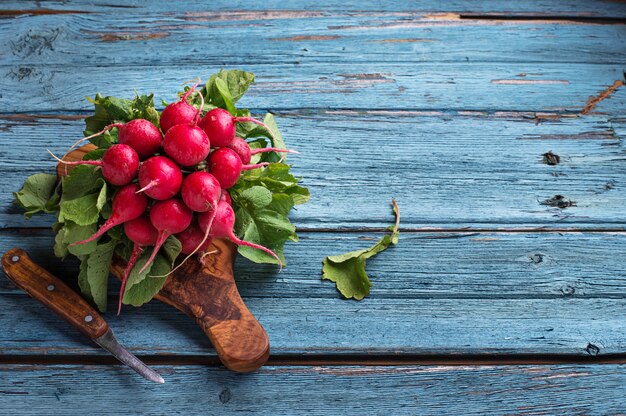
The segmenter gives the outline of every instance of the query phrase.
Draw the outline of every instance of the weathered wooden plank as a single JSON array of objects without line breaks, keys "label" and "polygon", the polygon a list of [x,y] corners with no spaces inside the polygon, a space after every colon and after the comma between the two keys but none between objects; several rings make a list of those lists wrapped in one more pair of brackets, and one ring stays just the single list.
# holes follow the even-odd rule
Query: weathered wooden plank
[{"label": "weathered wooden plank", "polygon": [[[487,110],[580,112],[590,98],[603,91],[617,80],[623,80],[624,65],[525,63],[491,63],[409,64],[382,62],[326,65],[318,64],[246,64],[242,68],[256,73],[258,82],[241,101],[241,106],[260,109],[339,108],[359,110],[379,109],[458,110]],[[0,67],[0,90],[12,92],[0,96],[0,107],[3,113],[47,111],[66,112],[76,110],[88,110],[90,106],[84,97],[99,91],[108,95],[129,96],[134,89],[143,92],[155,92],[157,97],[171,100],[184,81],[201,75],[206,76],[218,70],[218,66],[195,65],[175,66],[150,66],[141,68],[118,66],[108,67],[104,71],[100,65],[75,68],[65,65],[11,65]],[[613,112],[621,112],[623,108],[611,106]]]},{"label": "weathered wooden plank", "polygon": [[[626,214],[623,208],[626,197],[623,181],[623,166],[625,159],[620,143],[623,133],[613,129],[618,123],[599,116],[557,117],[553,114],[527,114],[466,112],[438,113],[386,111],[375,111],[364,114],[352,111],[282,113],[278,115],[278,122],[289,145],[302,152],[292,158],[295,173],[303,177],[312,194],[311,202],[298,208],[291,216],[298,226],[308,228],[333,227],[382,227],[390,224],[389,201],[393,195],[402,207],[402,227],[513,227],[546,226],[554,228],[579,226],[601,228],[623,228]],[[13,206],[11,192],[17,190],[27,175],[41,171],[52,171],[54,162],[45,149],[61,154],[82,133],[83,123],[81,117],[37,116],[18,115],[0,118],[0,142],[12,144],[0,150],[0,227],[49,226],[54,220],[49,216],[37,216],[30,221],[24,220],[17,207]],[[563,195],[574,202],[575,206],[560,208],[543,203],[556,195]],[[559,156],[559,165],[546,165],[543,155],[550,151]]]},{"label": "weathered wooden plank", "polygon": [[[399,2],[391,0],[369,0],[365,1],[353,0],[324,0],[315,3],[315,8],[321,13],[333,11],[351,11],[355,12],[372,11],[398,12],[405,11],[461,12],[474,13],[495,13],[503,15],[544,16],[568,16],[622,18],[626,17],[626,8],[621,1],[599,0],[592,3],[582,0],[564,0],[557,3],[547,0],[532,0],[521,2],[503,2],[499,0],[476,1],[458,0],[448,1],[444,3],[427,0],[420,0],[408,2]],[[291,3],[278,0],[269,0],[258,3],[240,0],[216,0],[208,4],[201,0],[189,0],[184,3],[160,4],[138,0],[132,0],[121,3],[115,0],[100,1],[96,4],[90,0],[45,0],[41,1],[25,0],[8,0],[3,2],[2,9],[6,11],[20,10],[26,13],[43,14],[58,11],[68,13],[76,11],[95,13],[112,13],[118,15],[130,13],[163,12],[202,12],[208,14],[214,11],[229,11],[234,12],[283,10],[294,11],[308,11],[311,9],[300,3]],[[16,13],[7,13],[8,17]]]},{"label": "weathered wooden plank", "polygon": [[[353,353],[382,354],[398,353],[425,354],[479,353],[484,354],[550,354],[594,355],[622,352],[626,347],[626,285],[622,255],[626,239],[624,233],[517,233],[445,234],[404,233],[398,245],[368,262],[368,269],[374,284],[371,297],[361,302],[341,300],[331,283],[320,280],[321,260],[324,256],[368,246],[375,234],[304,233],[300,243],[287,245],[288,266],[278,275],[275,267],[255,265],[239,258],[235,272],[240,290],[248,306],[268,331],[275,354]],[[104,354],[96,347],[13,286],[2,276],[0,286],[0,354]],[[140,308],[125,308],[120,318],[109,312],[106,317],[123,342],[134,351],[142,354],[175,355],[195,354],[209,356],[214,354],[207,339],[190,319],[157,301]],[[3,231],[0,235],[0,252],[17,245],[30,251],[33,258],[58,275],[73,280],[77,270],[75,262],[63,264],[51,255],[52,235],[48,232],[19,233]],[[110,303],[115,305],[117,284],[112,283]]]},{"label": "weathered wooden plank", "polygon": [[[465,18],[457,13],[438,14],[417,12],[309,12],[235,12],[192,16],[185,11],[170,13],[136,13],[119,15],[114,20],[107,14],[66,14],[40,15],[0,21],[0,56],[3,64],[21,67],[28,65],[67,65],[73,68],[105,64],[118,66],[140,65],[144,66],[217,65],[235,66],[256,64],[365,63],[384,62],[407,63],[442,62],[494,62],[603,63],[623,65],[626,55],[620,39],[626,32],[626,26],[619,24],[604,25],[563,20],[499,20],[480,18]],[[519,82],[532,82],[534,76],[531,72]]]},{"label": "weathered wooden plank", "polygon": [[330,414],[361,415],[416,415],[462,414],[467,415],[502,414],[530,415],[545,414],[622,414],[624,407],[623,386],[626,381],[623,365],[487,366],[458,366],[340,367],[322,366],[284,367],[268,366],[255,373],[242,375],[218,368],[195,366],[156,366],[157,370],[163,373],[166,383],[159,386],[149,384],[120,366],[36,365],[2,365],[0,369],[0,395],[6,414],[35,415],[51,413],[69,415],[97,414],[101,415],[134,414],[193,414],[326,415]]}]

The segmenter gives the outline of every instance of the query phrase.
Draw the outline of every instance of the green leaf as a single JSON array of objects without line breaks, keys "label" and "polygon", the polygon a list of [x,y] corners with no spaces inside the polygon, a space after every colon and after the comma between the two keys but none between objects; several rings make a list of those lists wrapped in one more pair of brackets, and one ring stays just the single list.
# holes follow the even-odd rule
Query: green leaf
[{"label": "green leaf", "polygon": [[346,298],[353,298],[359,301],[369,294],[371,283],[365,271],[365,260],[357,256],[348,259],[341,263],[337,263],[333,262],[326,257],[323,261],[323,279],[331,280],[336,283],[337,290]]},{"label": "green leaf", "polygon": [[274,195],[273,193],[271,202],[266,208],[270,210],[274,211],[286,217],[294,206],[294,200],[290,195],[286,194],[279,193]]},{"label": "green leaf", "polygon": [[[153,263],[148,270],[143,273],[143,278],[139,279],[139,276],[135,275],[135,280],[131,281],[134,272],[142,267],[138,261],[127,281],[127,286],[123,298],[123,303],[135,306],[140,306],[149,301],[161,290],[167,278],[167,274],[171,271],[171,266],[169,262],[166,258],[159,254],[156,257]],[[145,259],[143,259],[142,265],[145,264]]]},{"label": "green leaf", "polygon": [[[255,243],[260,244],[274,251],[284,264],[283,248],[286,241],[295,238],[295,227],[286,216],[278,212],[267,209],[256,209],[253,207],[247,208],[240,206],[236,213],[236,218],[243,232],[243,240]],[[239,253],[250,260],[257,263],[266,263],[277,264],[276,259],[264,252],[254,248],[243,246],[238,246]]]},{"label": "green leaf", "polygon": [[56,182],[56,175],[40,173],[28,177],[25,182],[21,190],[13,193],[15,200],[14,202],[26,210],[25,217],[30,219],[34,213],[43,212],[53,212],[56,208],[55,204],[48,203],[55,197],[54,193]]},{"label": "green leaf", "polygon": [[392,199],[393,210],[395,215],[396,220],[390,234],[385,235],[375,244],[368,248],[328,257],[323,260],[322,279],[334,281],[338,291],[346,298],[352,298],[357,300],[361,300],[369,294],[371,283],[365,271],[366,260],[389,247],[389,246],[398,242],[400,214],[399,209],[395,201]]},{"label": "green leaf", "polygon": [[83,156],[82,160],[101,160],[103,156],[106,151],[107,150],[103,148],[99,148],[91,151],[87,153]]},{"label": "green leaf", "polygon": [[224,80],[220,78],[215,78],[215,86],[220,96],[221,100],[224,104],[224,108],[226,108],[231,114],[235,115],[236,111],[231,94]]},{"label": "green leaf", "polygon": [[249,72],[238,70],[221,70],[220,72],[211,76],[202,90],[206,101],[218,107],[227,108],[222,95],[218,90],[217,81],[218,79],[224,83],[229,93],[228,94],[233,105],[241,98],[251,84],[255,82],[254,74]]},{"label": "green leaf", "polygon": [[103,183],[102,187],[98,195],[96,202],[96,207],[99,213],[102,210],[107,201],[107,187],[106,183]]},{"label": "green leaf", "polygon": [[[244,135],[245,139],[260,137],[264,137],[270,140],[273,148],[286,149],[284,141],[275,121],[274,116],[268,112],[264,118],[263,123],[269,127],[269,131],[264,126],[250,124],[251,128]],[[281,160],[286,160],[286,154],[274,152],[263,153],[260,161],[275,162]]]},{"label": "green leaf", "polygon": [[67,243],[64,241],[66,237],[66,230],[63,226],[57,233],[55,236],[54,252],[55,256],[56,256],[62,259],[66,257],[69,252],[67,247]]},{"label": "green leaf", "polygon": [[95,193],[67,201],[62,201],[61,203],[59,216],[64,221],[72,221],[79,225],[89,225],[97,222],[99,217],[99,210],[98,205],[100,197],[99,198],[99,193]]},{"label": "green leaf", "polygon": [[78,282],[81,292],[88,301],[93,302],[93,299],[88,279],[88,263],[87,259],[83,259],[80,264],[80,271],[78,277]]},{"label": "green leaf", "polygon": [[87,281],[89,285],[91,296],[98,309],[103,312],[106,311],[107,303],[107,285],[109,273],[109,269],[116,244],[115,240],[104,244],[99,244],[96,249],[89,256],[87,260]]},{"label": "green leaf", "polygon": [[272,193],[267,188],[260,186],[253,186],[249,188],[244,190],[240,194],[241,199],[252,205],[255,208],[264,208],[272,202]]},{"label": "green leaf", "polygon": [[[140,118],[147,119],[158,127],[159,125],[159,113],[154,107],[153,94],[147,95],[136,95],[132,100],[109,96],[104,97],[98,93],[94,99],[88,98],[88,100],[94,104],[95,110],[94,115],[85,119],[86,126],[84,132],[85,136],[91,135],[102,130],[108,125],[119,122],[127,122],[131,120]],[[106,148],[117,142],[117,129],[114,129],[89,140],[100,148]]]},{"label": "green leaf", "polygon": [[[298,179],[289,173],[290,166],[280,163],[274,163],[266,168],[245,172],[237,183],[230,191],[236,216],[235,229],[235,234],[244,240],[265,246],[275,252],[284,263],[283,249],[286,242],[298,240],[295,228],[288,218],[288,214],[295,204],[308,198],[308,190],[297,185]],[[243,246],[239,246],[238,250],[240,254],[254,262],[276,264],[277,260],[260,250]]]},{"label": "green leaf", "polygon": [[160,253],[164,255],[165,258],[169,260],[171,267],[180,253],[182,248],[182,246],[180,242],[177,238],[173,236],[168,237],[162,247]]},{"label": "green leaf", "polygon": [[81,226],[71,222],[66,222],[62,230],[63,236],[58,248],[55,245],[55,254],[57,250],[62,253],[62,245],[66,247],[67,251],[76,256],[83,256],[91,254],[97,248],[97,241],[70,246],[70,244],[87,239],[95,233],[98,225],[94,223],[85,226]]},{"label": "green leaf", "polygon": [[84,165],[78,165],[70,173],[70,174],[62,179],[62,187],[63,191],[62,196],[62,200],[65,201],[74,199],[99,191],[102,187],[104,182],[101,171],[94,166]]}]

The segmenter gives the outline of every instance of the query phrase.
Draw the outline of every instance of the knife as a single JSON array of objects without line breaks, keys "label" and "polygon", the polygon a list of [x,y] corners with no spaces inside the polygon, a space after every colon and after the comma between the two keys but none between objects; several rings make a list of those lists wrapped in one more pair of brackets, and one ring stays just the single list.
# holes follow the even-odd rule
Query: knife
[{"label": "knife", "polygon": [[32,297],[39,301],[118,359],[148,380],[159,383],[164,383],[164,379],[156,372],[147,366],[119,343],[103,317],[79,295],[59,279],[32,261],[24,249],[13,248],[2,256],[2,267],[5,273],[15,284],[26,292]]}]

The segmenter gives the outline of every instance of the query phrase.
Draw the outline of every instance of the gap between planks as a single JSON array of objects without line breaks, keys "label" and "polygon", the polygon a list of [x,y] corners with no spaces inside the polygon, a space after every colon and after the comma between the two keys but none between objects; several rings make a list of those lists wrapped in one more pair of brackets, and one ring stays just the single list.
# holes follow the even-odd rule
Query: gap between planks
[{"label": "gap between planks", "polygon": [[[617,354],[595,355],[584,356],[563,354],[516,354],[504,355],[482,354],[457,354],[453,355],[439,354],[389,354],[385,355],[345,354],[329,354],[303,355],[283,354],[271,355],[266,366],[402,366],[410,365],[451,366],[553,365],[566,364],[595,365],[626,364],[626,353]],[[0,365],[17,365],[21,364],[36,365],[121,365],[114,356],[108,355],[0,355]],[[138,355],[137,357],[148,365],[166,365],[177,366],[198,365],[216,367],[223,366],[216,356],[194,355]]]},{"label": "gap between planks", "polygon": [[[444,11],[446,10],[430,11],[420,11],[388,12],[392,16],[409,17],[413,15],[423,15],[415,20],[437,21],[483,21],[487,23],[494,22],[527,22],[573,24],[626,24],[626,18],[617,16],[595,16],[580,14],[569,14],[559,15],[550,13],[504,12],[482,13]],[[222,10],[209,13],[216,16],[224,16],[227,21],[229,16],[234,20],[243,20],[242,17],[252,20],[256,20],[261,17],[265,20],[292,18],[313,18],[342,15],[352,16],[356,11],[334,11],[329,13],[319,12],[288,10]],[[69,10],[41,8],[34,9],[0,10],[0,18],[14,18],[20,16],[62,15],[81,14],[98,14],[104,12],[81,10]],[[366,11],[360,10],[358,15],[366,17],[370,16],[377,17],[385,14],[378,11]],[[196,20],[207,19],[211,16],[195,16]],[[131,9],[138,8],[135,6],[116,6]],[[194,16],[187,16],[187,19],[192,20]],[[271,17],[263,17],[269,14]]]},{"label": "gap between planks", "polygon": [[[463,234],[464,237],[468,234],[496,233],[507,234],[546,233],[564,234],[562,233],[626,233],[626,225],[619,227],[606,227],[596,228],[574,227],[566,227],[554,228],[549,226],[537,227],[521,227],[517,228],[509,227],[472,227],[452,228],[436,227],[406,228],[400,227],[399,232],[404,233],[427,234]],[[390,231],[385,227],[328,228],[322,227],[318,228],[304,227],[296,227],[296,233],[385,233]],[[4,232],[27,233],[34,231],[49,231],[51,227],[8,227],[4,228],[0,228],[0,233]]]}]

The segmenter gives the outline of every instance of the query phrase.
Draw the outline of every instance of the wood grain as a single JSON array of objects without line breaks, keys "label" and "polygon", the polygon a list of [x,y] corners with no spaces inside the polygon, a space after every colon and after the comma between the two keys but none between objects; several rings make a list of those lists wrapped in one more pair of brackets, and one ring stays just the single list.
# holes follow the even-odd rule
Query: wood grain
[{"label": "wood grain", "polygon": [[[80,67],[99,65],[105,62],[110,66],[127,65],[159,66],[217,65],[246,66],[252,64],[292,64],[381,63],[388,62],[417,64],[427,62],[463,63],[494,62],[510,64],[538,62],[622,64],[626,56],[620,41],[625,29],[623,24],[600,24],[596,21],[584,21],[572,14],[559,18],[538,15],[534,20],[527,15],[517,20],[514,13],[507,15],[465,15],[455,10],[451,13],[415,10],[400,12],[331,10],[305,11],[282,10],[269,12],[234,10],[217,15],[210,13],[191,13],[186,9],[164,13],[129,12],[117,14],[115,20],[105,13],[40,15],[24,16],[0,27],[0,50],[5,50],[2,64],[23,67],[40,64],[43,58],[47,65],[69,65]],[[526,73],[529,83],[537,77],[531,73]],[[211,45],[207,50],[206,39],[211,39]],[[559,38],[559,43],[547,40]],[[497,36],[500,42],[490,41]]]},{"label": "wood grain", "polygon": [[44,305],[51,311],[66,321],[89,338],[93,339],[101,337],[110,328],[99,313],[74,291],[68,287],[65,283],[32,261],[25,250],[17,248],[6,251],[2,258],[2,270],[7,277],[30,296]]},{"label": "wood grain", "polygon": [[[243,377],[221,369],[201,366],[159,366],[154,368],[167,378],[167,384],[156,388],[137,380],[116,366],[38,365],[2,365],[0,369],[0,398],[6,408],[14,409],[21,415],[38,415],[49,412],[71,416],[88,414],[117,415],[120,409],[143,414],[173,414],[182,410],[195,414],[206,413],[206,408],[219,415],[251,414],[268,415],[364,415],[462,414],[466,415],[505,414],[526,415],[549,414],[597,414],[620,415],[624,409],[623,386],[626,381],[623,365],[446,366],[344,367],[323,366],[287,367],[269,367]],[[94,388],[94,379],[98,384],[98,394],[86,396],[85,392]],[[115,405],[110,401],[116,396]]]},{"label": "wood grain", "polygon": [[[600,0],[591,3],[584,0],[564,0],[557,3],[549,0],[530,0],[522,2],[504,2],[497,0],[488,0],[477,2],[472,2],[465,0],[452,0],[444,3],[427,0],[419,0],[408,2],[399,2],[392,0],[325,0],[316,2],[317,14],[340,11],[359,12],[370,11],[384,13],[403,11],[413,12],[418,11],[439,12],[490,13],[499,15],[552,16],[577,16],[619,18],[626,18],[626,8],[622,1]],[[241,0],[217,0],[212,2],[209,9],[203,0],[189,0],[182,4],[149,4],[139,0],[129,0],[123,4],[115,0],[104,0],[95,5],[89,0],[66,0],[62,2],[45,2],[30,0],[8,0],[3,3],[3,10],[56,10],[71,13],[75,10],[106,14],[126,15],[135,13],[140,14],[171,12],[198,12],[211,16],[216,20],[223,20],[227,12],[245,14],[249,11],[265,12],[272,11],[301,14],[311,10],[311,8],[278,0],[269,0],[261,2],[253,2]]]},{"label": "wood grain", "polygon": [[[209,249],[215,253],[209,257],[204,265],[200,264],[196,258],[190,260],[168,278],[164,286],[155,298],[181,311],[194,319],[211,341],[222,363],[231,370],[239,372],[247,372],[256,370],[266,363],[270,350],[268,335],[258,321],[250,312],[241,298],[235,283],[232,265],[236,254],[236,247],[226,240],[216,240]],[[125,264],[118,261],[112,268],[112,273],[120,278],[124,275]]]},{"label": "wood grain", "polygon": [[[506,360],[507,354],[562,354],[566,356],[602,356],[626,351],[626,283],[622,258],[626,243],[623,233],[403,233],[397,246],[368,261],[368,271],[373,284],[371,297],[359,302],[341,300],[332,283],[320,280],[321,260],[324,256],[366,247],[381,233],[304,233],[299,243],[286,245],[287,266],[280,275],[272,265],[256,265],[240,257],[234,265],[238,288],[248,307],[265,327],[272,342],[272,353],[284,355],[355,354],[398,355],[407,354],[443,354],[451,357],[466,354],[494,355]],[[127,307],[118,319],[113,311],[105,315],[122,343],[138,354],[166,356],[194,355],[216,357],[207,336],[186,316],[159,302],[152,302],[140,308]],[[62,323],[42,313],[41,306],[26,301],[19,291],[4,284],[0,291],[0,354],[92,355],[101,353]],[[53,236],[50,231],[0,231],[0,249],[19,244],[27,248],[35,260],[74,284],[77,263],[55,259],[50,248]],[[110,302],[115,303],[119,286],[113,281],[110,286]],[[16,310],[20,310],[20,320],[15,319]]]},{"label": "wood grain", "polygon": [[[626,139],[626,123],[603,116],[569,117],[552,113],[520,113],[440,112],[435,114],[405,111],[372,111],[362,114],[356,111],[327,110],[318,112],[285,112],[277,115],[277,121],[288,144],[302,153],[289,157],[293,171],[311,191],[312,200],[291,213],[292,220],[301,229],[338,229],[388,226],[393,220],[389,202],[393,196],[402,207],[402,229],[433,228],[459,229],[465,227],[495,229],[562,228],[625,229],[626,213],[623,208],[626,197],[623,170],[625,159],[620,143]],[[54,162],[45,148],[61,156],[81,134],[84,124],[80,116],[32,115],[0,116],[0,142],[12,141],[11,154],[0,158],[0,227],[47,227],[55,220],[50,216],[36,216],[27,221],[13,202],[12,192],[18,190],[27,175],[45,171],[52,173]],[[563,195],[576,203],[564,209],[541,203],[556,195]],[[559,165],[549,166],[543,162],[543,154],[550,151],[560,156]]]},{"label": "wood grain", "polygon": [[[362,111],[375,109],[394,110],[404,109],[432,111],[451,110],[500,111],[525,111],[579,113],[585,106],[589,98],[602,92],[616,81],[624,78],[624,66],[620,63],[612,64],[514,63],[472,62],[440,64],[427,61],[419,63],[401,63],[387,62],[382,58],[383,62],[361,63],[282,63],[246,64],[241,68],[254,72],[258,81],[239,102],[241,106],[262,111],[266,109],[277,111],[288,109],[348,109]],[[158,103],[162,98],[171,102],[186,80],[200,76],[204,78],[223,68],[233,68],[230,64],[148,65],[138,72],[131,66],[119,65],[108,66],[105,72],[100,65],[82,66],[79,71],[69,65],[38,65],[0,66],[0,89],[12,91],[12,97],[4,93],[0,99],[0,107],[11,109],[11,113],[30,112],[50,112],[93,111],[93,106],[84,98],[100,92],[106,95],[132,97],[135,89],[140,92],[154,92]],[[500,79],[534,79],[540,82],[513,85],[497,84],[491,81]],[[612,114],[623,113],[625,103],[621,100],[612,100]],[[544,84],[541,80],[562,80],[568,83]]]},{"label": "wood grain", "polygon": [[[345,366],[362,356],[400,359],[421,355],[467,361],[475,356],[512,365],[511,357],[536,357],[552,353],[557,363],[626,352],[624,266],[623,140],[626,136],[626,87],[609,88],[624,81],[624,1],[547,0],[470,2],[321,0],[312,7],[277,0],[164,3],[70,0],[62,2],[7,1],[0,14],[0,143],[11,143],[0,150],[0,248],[23,245],[52,272],[75,283],[76,263],[52,259],[50,231],[25,227],[49,227],[52,217],[40,217],[26,223],[9,201],[27,174],[53,168],[43,148],[60,153],[82,133],[82,119],[91,109],[83,97],[97,92],[130,97],[133,87],[171,101],[182,81],[223,68],[238,67],[256,72],[258,81],[241,103],[259,113],[272,109],[288,143],[303,153],[289,160],[314,196],[291,217],[301,230],[301,243],[287,245],[288,266],[282,274],[239,258],[234,269],[243,298],[273,339],[273,351],[289,362],[341,356],[340,366],[270,366],[242,377],[214,367],[216,356],[205,334],[186,316],[159,302],[126,311],[122,319],[108,317],[122,341],[147,358],[180,364],[160,367],[172,382],[158,390],[148,389],[105,363],[103,354],[0,278],[0,352],[26,364],[49,353],[55,360],[97,357],[101,365],[5,365],[0,368],[0,402],[11,413],[116,414],[133,410],[146,413],[293,414],[623,414],[623,365],[397,366]],[[367,263],[374,284],[372,296],[360,303],[340,301],[332,284],[319,280],[321,257],[366,246],[382,234],[365,230],[388,226],[391,213],[384,202],[392,195],[400,202],[405,230],[399,245]],[[561,208],[541,204],[558,196],[575,203]],[[543,155],[550,151],[559,156],[559,165],[546,165]],[[84,396],[98,380],[98,395]]]}]

